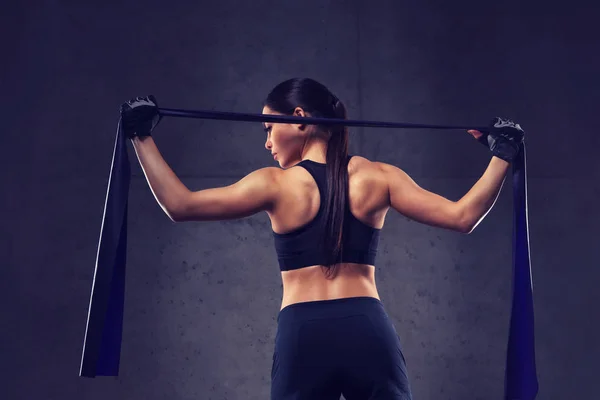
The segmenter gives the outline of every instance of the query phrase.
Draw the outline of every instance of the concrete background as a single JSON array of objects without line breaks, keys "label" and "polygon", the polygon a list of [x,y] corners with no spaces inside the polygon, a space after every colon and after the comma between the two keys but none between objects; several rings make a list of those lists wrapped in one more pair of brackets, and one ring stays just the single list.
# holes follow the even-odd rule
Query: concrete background
[{"label": "concrete background", "polygon": [[[598,310],[599,175],[597,114],[600,96],[597,3],[502,2],[384,1],[204,1],[166,2],[151,0],[143,2],[24,1],[7,5],[0,17],[1,100],[0,297],[3,322],[0,327],[0,399],[268,399],[271,361],[282,288],[268,218],[264,213],[236,221],[174,224],[163,213],[151,193],[130,145],[133,174],[130,197],[125,321],[120,376],[89,379],[78,377],[92,279],[120,103],[132,97],[154,93],[162,107],[260,112],[262,100],[274,85],[293,76],[313,77],[326,85],[346,104],[350,118],[410,122],[481,125],[497,114],[518,121],[527,132],[530,239],[534,284],[539,400],[593,398],[600,354]],[[402,340],[415,399],[502,399],[511,296],[512,190],[509,177],[493,210],[470,236],[419,225],[390,210],[382,235],[376,277],[382,300]],[[400,166],[423,187],[455,201],[464,195],[482,174],[492,156],[465,132],[351,128],[351,153]],[[265,138],[259,124],[167,118],[153,134],[164,158],[191,190],[230,185],[255,169],[276,164],[264,148]]]}]

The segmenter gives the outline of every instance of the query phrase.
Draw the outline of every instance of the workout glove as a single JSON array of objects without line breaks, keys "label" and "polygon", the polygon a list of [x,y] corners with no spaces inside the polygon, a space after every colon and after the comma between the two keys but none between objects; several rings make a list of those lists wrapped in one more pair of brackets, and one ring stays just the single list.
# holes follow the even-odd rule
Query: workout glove
[{"label": "workout glove", "polygon": [[524,138],[524,131],[519,125],[510,120],[497,117],[489,123],[489,133],[483,133],[477,140],[491,150],[492,154],[510,163],[512,162],[519,152]]},{"label": "workout glove", "polygon": [[144,97],[139,96],[122,104],[120,109],[121,115],[121,122],[124,132],[130,140],[137,136],[142,137],[151,136],[151,132],[158,124],[162,118],[158,110],[158,104],[156,98],[152,95]]}]

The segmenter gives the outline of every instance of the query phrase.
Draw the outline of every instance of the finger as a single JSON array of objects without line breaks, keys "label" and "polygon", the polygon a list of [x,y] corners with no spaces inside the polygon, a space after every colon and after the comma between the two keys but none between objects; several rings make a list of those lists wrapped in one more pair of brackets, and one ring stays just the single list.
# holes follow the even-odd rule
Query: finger
[{"label": "finger", "polygon": [[473,136],[477,139],[483,135],[480,131],[476,130],[468,130],[467,132]]}]

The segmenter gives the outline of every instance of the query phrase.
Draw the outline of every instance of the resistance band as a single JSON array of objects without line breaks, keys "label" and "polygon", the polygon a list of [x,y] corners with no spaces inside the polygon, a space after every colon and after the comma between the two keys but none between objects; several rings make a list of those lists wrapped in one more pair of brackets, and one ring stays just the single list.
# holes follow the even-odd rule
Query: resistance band
[{"label": "resistance band", "polygon": [[[114,148],[93,280],[80,369],[80,377],[118,376],[122,335],[124,300],[127,235],[127,208],[131,169],[126,146],[127,140],[119,120]],[[538,391],[535,357],[533,301],[533,288],[530,262],[527,199],[526,151],[524,141],[519,153],[512,163],[513,173],[514,213],[513,224],[513,292],[505,375],[505,400],[527,400],[534,399]],[[450,126],[322,118],[307,118],[287,116],[209,111],[196,111],[160,108],[159,113],[163,116],[242,121],[374,127],[477,130],[483,133],[489,132],[488,127]]]}]

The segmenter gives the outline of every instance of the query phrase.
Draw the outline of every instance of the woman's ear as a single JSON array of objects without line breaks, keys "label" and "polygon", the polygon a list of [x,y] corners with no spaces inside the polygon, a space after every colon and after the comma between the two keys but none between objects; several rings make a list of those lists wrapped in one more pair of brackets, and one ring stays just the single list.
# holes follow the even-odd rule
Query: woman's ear
[{"label": "woman's ear", "polygon": [[[307,115],[304,110],[300,107],[296,107],[293,114],[294,117],[307,117]],[[307,125],[305,124],[299,124],[298,127],[301,131],[304,131],[306,129]]]},{"label": "woman's ear", "polygon": [[305,117],[306,115],[305,111],[300,107],[296,107],[293,114],[294,116]]}]

